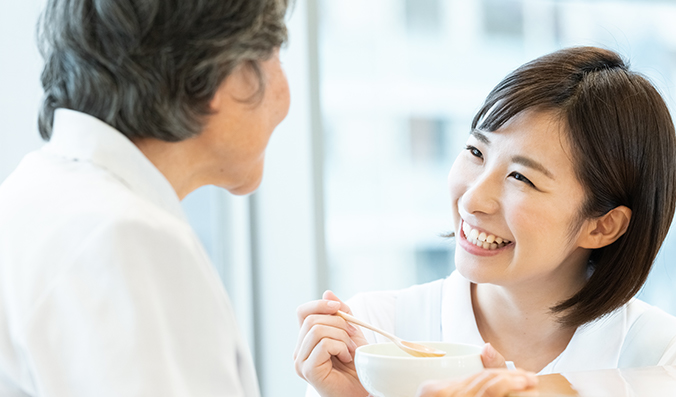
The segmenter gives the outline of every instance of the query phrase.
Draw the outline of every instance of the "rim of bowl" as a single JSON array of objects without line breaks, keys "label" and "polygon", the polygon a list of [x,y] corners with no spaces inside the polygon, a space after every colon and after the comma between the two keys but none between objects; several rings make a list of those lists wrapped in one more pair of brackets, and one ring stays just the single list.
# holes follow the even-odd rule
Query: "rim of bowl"
[{"label": "rim of bowl", "polygon": [[416,357],[411,355],[405,356],[395,356],[366,352],[362,349],[370,346],[381,345],[396,345],[392,342],[386,342],[376,343],[360,346],[355,351],[355,355],[357,353],[377,358],[384,358],[398,360],[423,359],[428,360],[440,360],[452,358],[454,359],[467,357],[481,354],[482,347],[475,345],[462,343],[444,342],[433,342],[429,341],[417,342],[415,343],[429,343],[433,344],[437,343],[476,348],[478,352],[459,355],[449,355],[438,357]]}]

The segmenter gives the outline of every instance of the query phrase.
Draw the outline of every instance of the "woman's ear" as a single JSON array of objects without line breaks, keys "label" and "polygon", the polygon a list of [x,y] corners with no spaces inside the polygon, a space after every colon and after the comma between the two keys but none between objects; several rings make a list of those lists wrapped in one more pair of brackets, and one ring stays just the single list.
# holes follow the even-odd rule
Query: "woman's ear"
[{"label": "woman's ear", "polygon": [[583,248],[594,249],[603,247],[611,244],[626,232],[631,218],[632,210],[625,206],[618,206],[600,217],[587,221],[587,225],[581,238],[580,245]]}]

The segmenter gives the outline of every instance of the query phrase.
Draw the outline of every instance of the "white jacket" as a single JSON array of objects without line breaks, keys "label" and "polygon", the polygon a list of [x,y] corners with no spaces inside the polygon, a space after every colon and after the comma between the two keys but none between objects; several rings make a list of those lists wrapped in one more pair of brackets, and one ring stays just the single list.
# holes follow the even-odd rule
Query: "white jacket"
[{"label": "white jacket", "polygon": [[13,174],[0,187],[0,396],[92,397],[153,396],[163,397],[256,396],[260,395],[250,354],[239,333],[227,295],[201,244],[184,217],[178,197],[170,184],[134,144],[116,130],[91,116],[65,109],[56,110],[52,140],[41,149],[26,156]]}]

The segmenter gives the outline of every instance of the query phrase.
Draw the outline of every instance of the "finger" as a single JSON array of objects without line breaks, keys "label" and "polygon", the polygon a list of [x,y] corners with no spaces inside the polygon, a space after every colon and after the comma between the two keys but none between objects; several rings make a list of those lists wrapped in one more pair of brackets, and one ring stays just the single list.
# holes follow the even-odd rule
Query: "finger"
[{"label": "finger", "polygon": [[427,381],[420,385],[417,392],[416,397],[422,397],[445,396],[453,396],[454,394],[453,390],[457,390],[459,386],[460,382],[456,381]]},{"label": "finger", "polygon": [[[351,310],[348,305],[342,302],[332,291],[328,290],[323,293],[323,299],[331,301],[336,301],[341,303],[341,306],[339,310],[349,314],[353,314]],[[363,339],[363,333],[359,329],[359,328],[352,324],[348,322],[348,332],[352,335],[360,335]]]},{"label": "finger", "polygon": [[352,357],[349,353],[345,344],[339,341],[327,338],[324,338],[319,342],[306,359],[297,366],[297,372],[305,379],[311,383],[316,380],[319,374],[329,374],[333,367],[331,358],[335,356],[341,361],[345,363],[352,361]]},{"label": "finger", "polygon": [[[366,343],[364,335],[361,331],[341,317],[336,315],[324,314],[309,314],[303,321],[301,325],[293,355],[294,361],[297,357],[301,346],[308,333],[315,326],[321,324],[342,329],[351,337],[353,342],[358,345],[362,345]],[[318,301],[314,303],[319,303]]]},{"label": "finger", "polygon": [[481,372],[470,382],[466,386],[460,395],[468,395],[480,397],[502,397],[511,391],[519,391],[536,384],[537,380],[534,374],[519,370],[513,371],[502,369],[489,369]]},{"label": "finger", "polygon": [[[485,384],[495,379],[499,374],[492,370],[485,370],[468,378],[462,383],[461,387],[458,387],[457,390],[451,390],[461,396],[470,396],[477,397],[478,392],[483,388]],[[454,393],[448,393],[451,395],[455,395]]]},{"label": "finger", "polygon": [[353,353],[357,347],[355,343],[344,330],[334,327],[321,324],[312,327],[302,342],[297,355],[297,360],[305,361],[312,352],[320,343],[324,339],[331,339],[343,343],[346,347],[346,351],[350,357],[345,356],[341,357],[341,361],[349,362]]},{"label": "finger", "polygon": [[314,326],[306,335],[306,337],[301,341],[297,347],[297,351],[294,355],[294,363],[297,373],[302,376],[304,372],[302,368],[308,366],[304,363],[313,355],[314,351],[320,349],[327,344],[326,342],[322,343],[324,339],[336,341],[345,345],[346,354],[341,350],[337,350],[334,344],[331,344],[332,349],[331,353],[338,354],[342,354],[340,359],[347,362],[351,361],[353,352],[356,346],[349,338],[345,338],[345,332],[337,328],[320,324]]},{"label": "finger", "polygon": [[300,328],[295,351],[293,356],[294,360],[298,356],[300,347],[312,328],[319,325],[323,325],[337,328],[343,330],[350,336],[361,336],[357,329],[339,316],[335,315],[311,314],[305,318]]},{"label": "finger", "polygon": [[479,397],[504,397],[510,392],[524,390],[535,385],[536,381],[534,375],[531,377],[525,374],[503,373],[485,383],[481,389],[475,394]]},{"label": "finger", "polygon": [[428,382],[422,385],[418,392],[417,396],[422,397],[442,396],[449,397],[455,396],[460,397],[472,396],[473,397],[503,397],[508,393],[512,391],[520,391],[536,385],[538,380],[535,374],[521,370],[511,371],[504,369],[488,369],[472,375],[460,380],[452,381],[439,381]]},{"label": "finger", "polygon": [[483,364],[485,368],[507,368],[505,359],[489,342],[483,348],[481,353],[481,357]]},{"label": "finger", "polygon": [[342,303],[332,300],[320,299],[322,300],[318,300],[307,302],[297,307],[297,317],[300,325],[302,325],[306,317],[313,314],[334,314],[341,309]]},{"label": "finger", "polygon": [[347,304],[346,304],[335,295],[331,290],[326,290],[328,291],[325,291],[322,297],[323,299],[332,301],[336,301],[341,303],[340,310],[347,313],[352,314],[351,310]]},{"label": "finger", "polygon": [[440,396],[470,396],[474,397],[474,394],[469,394],[473,389],[477,389],[475,385],[479,384],[483,385],[487,381],[496,376],[496,374],[491,370],[483,370],[483,371],[470,375],[462,379],[450,381],[429,381],[422,384],[419,388],[417,396],[423,397]]}]

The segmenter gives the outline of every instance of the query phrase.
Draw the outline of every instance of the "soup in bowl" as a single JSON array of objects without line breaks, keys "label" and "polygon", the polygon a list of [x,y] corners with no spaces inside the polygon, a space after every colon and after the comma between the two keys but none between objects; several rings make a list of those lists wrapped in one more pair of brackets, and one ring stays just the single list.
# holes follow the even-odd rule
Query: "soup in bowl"
[{"label": "soup in bowl", "polygon": [[406,353],[391,343],[383,343],[361,346],[356,350],[355,363],[358,376],[365,389],[374,397],[414,397],[419,386],[426,381],[433,380],[450,380],[459,379],[478,372],[484,368],[481,359],[481,347],[471,345],[442,342],[421,342],[422,344],[447,352],[444,357],[415,357]]}]

